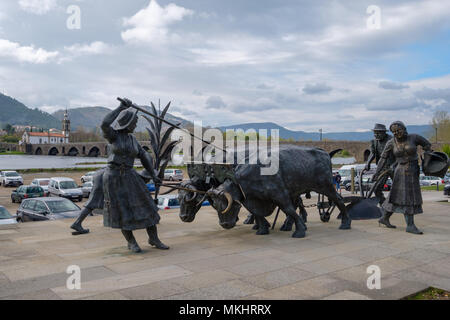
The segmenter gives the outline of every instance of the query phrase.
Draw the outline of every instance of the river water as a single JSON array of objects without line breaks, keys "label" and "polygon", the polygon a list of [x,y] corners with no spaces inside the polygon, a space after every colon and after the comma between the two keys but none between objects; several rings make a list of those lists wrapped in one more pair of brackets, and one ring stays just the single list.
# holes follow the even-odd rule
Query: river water
[{"label": "river water", "polygon": [[106,162],[106,158],[79,157],[59,156],[48,156],[40,155],[42,156],[32,155],[0,155],[0,170],[12,169],[10,170],[41,168],[46,169],[57,168],[90,167],[102,167],[106,164],[97,164],[77,165],[77,163],[86,162]]},{"label": "river water", "polygon": [[[106,164],[85,164],[81,165],[77,163],[106,162],[106,158],[98,157],[99,158],[85,157],[53,156],[21,155],[0,155],[0,170],[4,170],[33,169],[38,168],[49,169],[53,168],[94,167],[98,167],[98,168],[106,166]],[[332,164],[350,164],[355,162],[355,158],[339,158],[337,157],[332,159]],[[140,165],[140,161],[136,160],[135,165]]]}]

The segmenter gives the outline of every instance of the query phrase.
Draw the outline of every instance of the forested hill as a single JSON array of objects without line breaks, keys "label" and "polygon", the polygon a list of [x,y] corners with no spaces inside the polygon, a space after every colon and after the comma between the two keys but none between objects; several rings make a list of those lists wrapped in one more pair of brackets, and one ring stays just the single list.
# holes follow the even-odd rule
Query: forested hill
[{"label": "forested hill", "polygon": [[29,108],[19,101],[15,99],[0,93],[0,125],[6,124],[17,125],[31,125],[39,127],[48,128],[61,128],[61,122],[48,113],[41,111],[37,109],[31,109]]}]

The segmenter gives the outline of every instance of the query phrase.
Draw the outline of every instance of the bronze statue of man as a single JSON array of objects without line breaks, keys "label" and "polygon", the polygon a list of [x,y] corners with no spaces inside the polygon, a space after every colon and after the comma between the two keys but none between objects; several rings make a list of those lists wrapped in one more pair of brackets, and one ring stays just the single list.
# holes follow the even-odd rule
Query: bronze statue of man
[{"label": "bronze statue of man", "polygon": [[[391,135],[387,134],[387,130],[385,125],[381,124],[375,124],[373,131],[375,139],[371,140],[370,145],[370,154],[365,167],[366,171],[370,171],[371,163],[374,159],[377,166],[381,158],[382,153],[387,143],[392,139]],[[384,202],[385,198],[383,194],[383,188],[389,176],[392,176],[392,174],[382,176],[383,181],[379,184],[378,188],[374,191],[377,198],[380,199],[380,205]],[[395,162],[395,158],[391,155],[384,163],[382,170],[383,171],[390,169],[390,166]]]}]

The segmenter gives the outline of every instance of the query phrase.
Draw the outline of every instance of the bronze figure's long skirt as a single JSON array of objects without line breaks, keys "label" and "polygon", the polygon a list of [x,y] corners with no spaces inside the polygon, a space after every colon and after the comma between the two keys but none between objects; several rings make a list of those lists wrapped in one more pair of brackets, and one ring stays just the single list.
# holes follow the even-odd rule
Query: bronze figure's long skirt
[{"label": "bronze figure's long skirt", "polygon": [[89,196],[88,200],[84,206],[92,210],[97,209],[103,209],[104,203],[103,181],[103,176],[105,169],[99,169],[95,174],[93,178],[93,186]]},{"label": "bronze figure's long skirt", "polygon": [[103,183],[105,203],[104,210],[104,226],[129,230],[142,229],[157,224],[160,219],[156,206],[145,183],[135,170],[131,168],[122,170],[108,165],[103,176]]},{"label": "bronze figure's long skirt", "polygon": [[423,213],[422,206],[422,198],[419,177],[420,173],[420,169],[417,161],[412,161],[405,163],[400,163],[396,166],[391,190],[386,200],[382,206],[386,211],[408,214],[416,214]]}]

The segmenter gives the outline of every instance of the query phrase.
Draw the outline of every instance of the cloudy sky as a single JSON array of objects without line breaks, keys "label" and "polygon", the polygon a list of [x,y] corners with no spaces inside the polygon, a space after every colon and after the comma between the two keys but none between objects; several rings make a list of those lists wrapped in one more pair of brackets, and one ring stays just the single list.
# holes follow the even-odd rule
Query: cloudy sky
[{"label": "cloudy sky", "polygon": [[[0,91],[34,107],[50,112],[58,109],[100,105],[112,108],[118,104],[114,97],[125,96],[142,105],[160,99],[162,104],[172,100],[172,113],[190,120],[199,119],[206,125],[215,126],[251,122],[275,122],[293,130],[317,131],[320,127],[327,131],[368,130],[376,122],[388,123],[402,118],[407,124],[427,124],[435,110],[450,110],[450,1],[424,0],[327,0],[129,0],[1,0],[0,5]],[[380,8],[380,29],[368,27],[367,20],[374,21],[375,15],[366,11],[371,4]],[[80,29],[67,28],[75,23],[73,7],[80,9]]]}]

